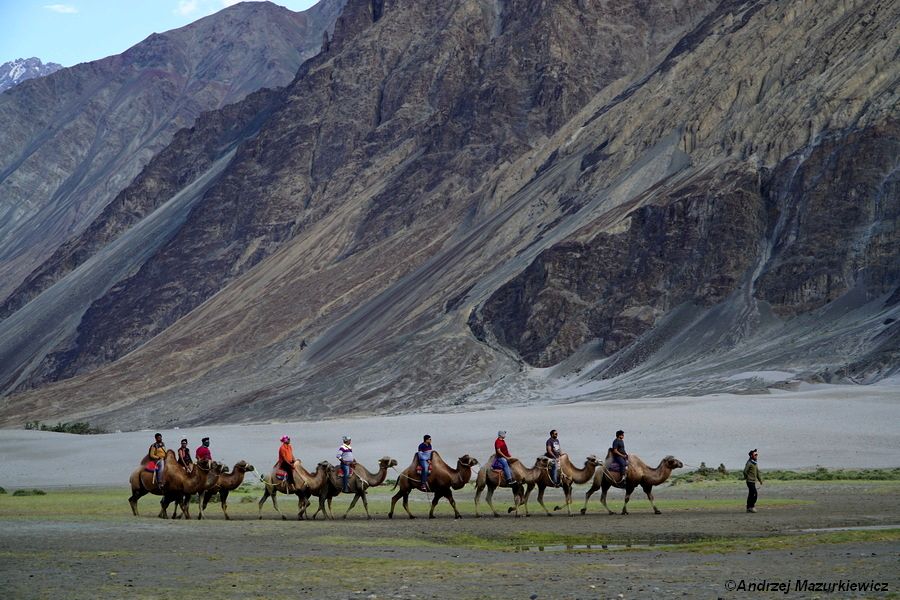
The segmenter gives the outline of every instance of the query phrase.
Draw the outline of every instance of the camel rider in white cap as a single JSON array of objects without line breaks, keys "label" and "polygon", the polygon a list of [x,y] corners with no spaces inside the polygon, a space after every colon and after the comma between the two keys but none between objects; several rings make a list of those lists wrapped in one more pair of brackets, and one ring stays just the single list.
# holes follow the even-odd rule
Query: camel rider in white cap
[{"label": "camel rider in white cap", "polygon": [[499,430],[494,444],[495,456],[495,463],[498,463],[502,469],[508,484],[511,487],[517,484],[511,471],[508,460],[512,457],[506,444],[505,439],[507,432],[504,430]]},{"label": "camel rider in white cap", "polygon": [[351,438],[344,435],[342,439],[343,443],[339,448],[336,456],[339,461],[342,474],[342,490],[345,494],[350,492],[349,485],[349,479],[352,466],[355,462],[351,445]]}]

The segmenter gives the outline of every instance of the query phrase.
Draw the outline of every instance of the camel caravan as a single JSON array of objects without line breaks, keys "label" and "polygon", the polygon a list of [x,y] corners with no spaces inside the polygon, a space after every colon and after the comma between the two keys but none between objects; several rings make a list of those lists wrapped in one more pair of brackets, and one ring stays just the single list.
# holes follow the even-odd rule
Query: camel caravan
[{"label": "camel caravan", "polygon": [[[640,457],[625,453],[623,431],[619,430],[603,461],[593,455],[587,456],[580,467],[562,450],[556,430],[551,430],[543,455],[539,456],[531,467],[511,455],[505,440],[507,432],[500,430],[494,443],[494,452],[475,474],[479,461],[467,454],[457,458],[455,467],[448,463],[433,449],[430,436],[425,435],[409,465],[397,474],[388,518],[392,518],[399,500],[410,519],[416,518],[409,509],[409,498],[414,490],[429,495],[431,506],[428,517],[432,518],[440,500],[446,498],[453,510],[455,518],[462,518],[452,494],[475,478],[475,517],[481,517],[480,500],[486,489],[485,500],[493,515],[500,516],[493,504],[493,495],[500,487],[511,490],[514,504],[506,513],[529,516],[528,500],[536,487],[538,503],[548,517],[553,514],[543,502],[547,488],[559,488],[563,492],[564,506],[554,506],[554,512],[564,509],[571,517],[574,485],[589,484],[581,514],[587,514],[588,499],[598,490],[602,490],[601,503],[609,514],[614,514],[607,504],[607,492],[613,487],[624,489],[625,497],[621,514],[628,515],[627,506],[634,489],[642,488],[655,514],[660,514],[651,489],[665,482],[674,470],[683,467],[682,462],[671,456],[664,457],[656,468],[650,468]],[[355,460],[350,438],[345,436],[336,456],[337,464],[321,460],[310,473],[293,454],[290,437],[282,436],[277,460],[269,473],[258,478],[264,485],[263,495],[258,502],[258,518],[263,519],[263,507],[270,498],[274,509],[285,521],[287,517],[278,506],[277,494],[295,495],[298,502],[297,519],[316,518],[320,514],[333,521],[332,500],[341,494],[352,495],[352,500],[342,517],[346,518],[361,499],[368,520],[372,518],[368,508],[367,490],[386,483],[389,471],[398,465],[397,460],[386,456],[379,460],[377,469],[369,469]],[[174,503],[171,519],[177,518],[179,509],[184,518],[190,518],[190,498],[196,494],[200,520],[213,494],[217,494],[225,519],[230,519],[227,507],[228,494],[242,485],[246,473],[256,470],[243,459],[230,468],[213,460],[206,437],[192,459],[185,439],[177,452],[166,449],[158,432],[146,455],[130,477],[132,493],[129,502],[134,515],[138,517],[137,500],[148,494],[161,496],[159,518],[168,518],[168,507]],[[317,509],[308,516],[314,497]]]}]

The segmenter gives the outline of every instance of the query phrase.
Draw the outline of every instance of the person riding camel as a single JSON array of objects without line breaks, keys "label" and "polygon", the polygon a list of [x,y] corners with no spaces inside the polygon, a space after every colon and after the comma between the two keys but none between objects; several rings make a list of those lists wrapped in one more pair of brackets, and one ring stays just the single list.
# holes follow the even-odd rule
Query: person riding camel
[{"label": "person riding camel", "polygon": [[512,458],[507,446],[505,439],[507,432],[504,430],[500,430],[494,443],[495,457],[495,465],[499,465],[503,472],[509,486],[513,486],[517,484],[516,480],[513,477],[508,460]]},{"label": "person riding camel", "polygon": [[193,468],[193,462],[188,445],[188,439],[182,439],[176,453],[177,461],[185,470],[187,473],[191,473]]},{"label": "person riding camel", "polygon": [[150,447],[148,451],[148,455],[151,460],[155,461],[156,467],[154,477],[157,487],[162,488],[164,480],[164,472],[166,453],[166,449],[161,433],[155,433],[155,441]]},{"label": "person riding camel", "polygon": [[427,482],[429,474],[429,464],[431,460],[433,451],[431,440],[431,436],[426,434],[423,438],[423,442],[419,444],[417,452],[417,458],[421,468],[420,483],[420,489],[423,491],[427,491]]},{"label": "person riding camel", "polygon": [[207,463],[212,461],[212,457],[210,449],[210,437],[204,437],[201,441],[201,446],[197,447],[195,451],[195,456],[197,461],[206,461]]},{"label": "person riding camel", "polygon": [[342,489],[343,493],[350,493],[349,480],[352,466],[356,463],[353,455],[353,451],[351,445],[351,438],[347,436],[342,436],[343,443],[339,448],[336,456],[340,463],[340,467],[342,472]]},{"label": "person riding camel", "polygon": [[562,454],[561,447],[558,437],[558,433],[555,429],[550,431],[550,436],[546,442],[545,447],[546,451],[544,455],[551,459],[551,479],[557,487],[560,483],[559,460]]},{"label": "person riding camel", "polygon": [[287,493],[293,493],[295,486],[293,474],[294,468],[293,464],[295,460],[290,438],[285,435],[280,438],[281,443],[278,454],[278,461],[275,466],[286,472],[287,486]]},{"label": "person riding camel", "polygon": [[616,437],[612,443],[612,448],[613,460],[619,467],[621,475],[619,482],[624,483],[626,477],[628,453],[625,451],[624,438],[624,431],[618,430],[616,433]]}]

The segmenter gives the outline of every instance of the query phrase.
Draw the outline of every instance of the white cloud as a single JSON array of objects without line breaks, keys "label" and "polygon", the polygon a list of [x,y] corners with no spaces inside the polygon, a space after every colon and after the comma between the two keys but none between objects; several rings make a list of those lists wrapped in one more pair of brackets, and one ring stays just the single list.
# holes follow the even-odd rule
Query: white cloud
[{"label": "white cloud", "polygon": [[180,0],[177,7],[174,12],[179,15],[186,16],[190,15],[196,12],[198,8],[198,0]]},{"label": "white cloud", "polygon": [[50,5],[44,5],[44,8],[49,10],[55,12],[63,14],[74,14],[78,13],[78,9],[74,5],[56,4],[52,4]]}]

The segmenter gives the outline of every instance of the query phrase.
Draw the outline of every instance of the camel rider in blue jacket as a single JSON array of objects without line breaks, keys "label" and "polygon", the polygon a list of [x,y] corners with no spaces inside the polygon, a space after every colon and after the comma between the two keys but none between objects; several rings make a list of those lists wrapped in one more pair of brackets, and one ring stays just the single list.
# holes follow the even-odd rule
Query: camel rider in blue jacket
[{"label": "camel rider in blue jacket", "polygon": [[616,437],[612,444],[613,461],[618,464],[621,474],[620,483],[624,484],[626,476],[628,454],[625,450],[624,439],[624,431],[618,430],[616,433]]},{"label": "camel rider in blue jacket", "polygon": [[551,459],[551,478],[556,486],[560,486],[559,460],[562,454],[561,447],[558,437],[558,433],[555,429],[550,431],[550,436],[546,442],[545,446],[546,450],[545,455]]},{"label": "camel rider in blue jacket", "polygon": [[427,482],[429,474],[429,462],[432,457],[433,450],[431,442],[431,436],[426,434],[423,438],[423,442],[419,444],[417,452],[417,459],[421,468],[420,485],[420,489],[427,492]]},{"label": "camel rider in blue jacket", "polygon": [[342,473],[342,490],[345,494],[350,492],[349,485],[349,480],[351,468],[355,461],[351,444],[351,438],[348,436],[343,436],[342,440],[343,442],[337,453],[337,457],[340,462],[340,466]]}]

